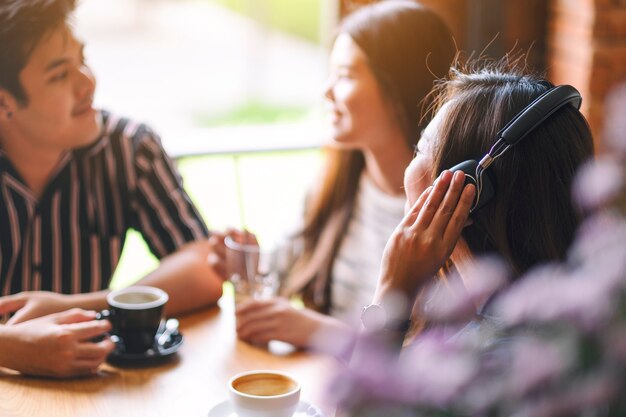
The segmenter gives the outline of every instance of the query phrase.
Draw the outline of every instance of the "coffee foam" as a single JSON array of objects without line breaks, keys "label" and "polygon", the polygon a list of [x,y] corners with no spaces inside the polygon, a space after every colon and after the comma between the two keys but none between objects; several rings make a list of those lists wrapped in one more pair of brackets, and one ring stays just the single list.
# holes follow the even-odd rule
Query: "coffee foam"
[{"label": "coffee foam", "polygon": [[291,379],[282,375],[266,373],[245,375],[233,381],[232,385],[235,390],[248,395],[261,396],[276,396],[288,393],[296,389],[297,387],[297,383]]},{"label": "coffee foam", "polygon": [[166,304],[168,300],[168,294],[159,288],[147,286],[132,286],[117,291],[113,291],[107,295],[107,302],[112,308],[116,308],[128,310],[139,310],[150,309],[160,307]]},{"label": "coffee foam", "polygon": [[135,292],[128,292],[126,293],[122,293],[114,297],[114,300],[120,303],[131,304],[141,304],[153,302],[161,298],[155,294]]}]

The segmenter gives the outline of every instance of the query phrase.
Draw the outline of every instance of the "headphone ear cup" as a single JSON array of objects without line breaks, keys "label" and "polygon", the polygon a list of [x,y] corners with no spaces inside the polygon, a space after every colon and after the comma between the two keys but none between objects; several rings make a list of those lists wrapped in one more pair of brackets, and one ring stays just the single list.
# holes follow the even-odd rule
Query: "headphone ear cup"
[{"label": "headphone ear cup", "polygon": [[[480,193],[478,193],[478,188],[474,201],[473,207],[470,213],[474,213],[488,203],[495,195],[495,182],[489,170],[483,172],[481,180],[482,180]],[[479,162],[475,160],[468,160],[456,165],[449,169],[451,172],[462,171],[465,175],[465,185],[472,184],[477,187],[477,177],[476,173]]]}]

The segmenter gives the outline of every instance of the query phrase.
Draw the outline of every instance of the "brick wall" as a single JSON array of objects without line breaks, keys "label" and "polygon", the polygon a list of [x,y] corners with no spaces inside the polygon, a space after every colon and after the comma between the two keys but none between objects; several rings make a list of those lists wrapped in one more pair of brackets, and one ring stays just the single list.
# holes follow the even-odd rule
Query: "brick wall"
[{"label": "brick wall", "polygon": [[549,77],[556,83],[569,83],[577,87],[583,96],[583,111],[589,120],[600,150],[603,146],[599,141],[604,121],[604,100],[610,89],[621,83],[626,81],[626,0],[550,0],[550,20],[548,34],[548,59]]}]

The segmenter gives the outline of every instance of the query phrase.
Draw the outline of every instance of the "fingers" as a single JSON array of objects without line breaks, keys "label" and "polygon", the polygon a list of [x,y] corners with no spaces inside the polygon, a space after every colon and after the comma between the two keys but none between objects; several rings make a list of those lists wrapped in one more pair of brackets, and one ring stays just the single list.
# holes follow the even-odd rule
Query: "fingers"
[{"label": "fingers", "polygon": [[239,242],[250,245],[257,245],[258,247],[258,241],[256,236],[252,233],[247,230],[243,230],[245,231],[240,232]]},{"label": "fingers", "polygon": [[466,223],[469,216],[469,213],[474,201],[476,190],[474,184],[470,184],[466,186],[465,185],[458,203],[448,223],[443,236],[444,241],[456,240],[461,233]]},{"label": "fingers", "polygon": [[209,239],[208,241],[211,251],[220,256],[223,256],[225,253],[225,246],[224,241],[225,235],[220,233],[214,233]]},{"label": "fingers", "polygon": [[91,321],[95,319],[97,314],[95,311],[88,311],[77,308],[73,308],[59,313],[52,314],[51,317],[54,317],[54,321],[58,324],[64,324],[77,323]]},{"label": "fingers", "polygon": [[254,320],[237,327],[237,331],[238,337],[244,340],[257,342],[262,341],[267,341],[279,338],[274,334],[276,333],[277,321],[272,319],[272,320],[264,319],[266,320]]},{"label": "fingers", "polygon": [[274,308],[269,307],[264,308],[256,310],[253,312],[240,313],[238,312],[236,316],[237,322],[237,328],[243,327],[253,322],[258,321],[263,321],[270,320],[276,316]]},{"label": "fingers", "polygon": [[446,170],[442,172],[439,178],[434,185],[418,215],[414,226],[424,230],[429,226],[439,207],[442,201],[445,196],[453,177],[451,172]]},{"label": "fingers", "polygon": [[25,306],[16,311],[16,313],[7,321],[6,325],[11,325],[18,324],[31,319],[39,317],[31,311],[31,309]]},{"label": "fingers", "polygon": [[79,344],[76,349],[77,358],[85,360],[98,360],[102,361],[115,349],[115,344],[111,340],[107,338],[97,343],[87,342]]},{"label": "fingers", "polygon": [[223,281],[227,280],[226,268],[224,263],[220,257],[216,254],[211,251],[207,257],[207,261],[208,265],[212,268],[216,275]]},{"label": "fingers", "polygon": [[0,298],[0,315],[6,314],[8,313],[12,313],[22,308],[27,302],[27,298],[22,294],[11,295]]},{"label": "fingers", "polygon": [[[100,364],[102,364],[110,353],[114,350],[115,345],[108,337],[96,343],[89,341],[90,337],[96,336],[102,333],[103,325],[109,323],[106,321],[93,321],[63,325],[66,329],[70,329],[74,333],[75,339],[73,343],[67,348],[71,350],[71,359],[64,365],[62,370],[57,376],[65,377],[70,376],[87,375],[95,373]],[[99,331],[96,334],[89,326],[93,325],[94,329],[100,327]],[[110,329],[110,326],[103,329]]]},{"label": "fingers", "polygon": [[98,368],[104,360],[104,358],[100,359],[79,359],[73,362],[67,375],[60,375],[64,377],[72,376],[91,375],[97,372]]},{"label": "fingers", "polygon": [[265,305],[246,305],[244,309],[237,309],[236,314],[236,324],[238,333],[242,329],[255,323],[268,321],[276,317],[276,312],[272,305]]},{"label": "fingers", "polygon": [[402,225],[406,227],[411,226],[414,224],[424,204],[432,191],[433,186],[428,186],[424,191],[419,197],[413,206],[407,212],[404,217],[402,221]]},{"label": "fingers", "polygon": [[228,229],[226,235],[231,237],[235,242],[242,244],[258,244],[258,240],[254,234],[246,230]]},{"label": "fingers", "polygon": [[82,341],[86,341],[103,334],[107,332],[111,329],[111,323],[107,320],[95,320],[91,321],[78,323],[66,324],[67,328],[71,330],[75,335],[76,339]]},{"label": "fingers", "polygon": [[216,272],[220,279],[225,280],[227,279],[227,273],[225,263],[225,257],[226,257],[224,241],[224,235],[220,234],[215,234],[209,238],[209,253],[207,256],[207,262],[212,269]]},{"label": "fingers", "polygon": [[458,171],[453,174],[451,182],[439,207],[431,223],[433,230],[441,231],[440,235],[442,238],[449,222],[458,205],[461,194],[464,188],[465,179],[465,175],[462,171]]},{"label": "fingers", "polygon": [[273,300],[253,301],[249,301],[243,304],[236,310],[237,328],[237,332],[240,338],[247,340],[253,336],[257,337],[270,332],[273,334],[275,329],[280,322],[284,322],[285,318],[281,313],[280,299],[271,299]]},{"label": "fingers", "polygon": [[207,261],[209,265],[217,274],[224,281],[228,280],[231,274],[236,272],[245,277],[247,265],[243,264],[243,257],[240,252],[234,251],[232,257],[228,250],[229,250],[224,240],[227,236],[238,244],[251,245],[259,245],[255,235],[245,230],[228,229],[223,233],[214,233],[209,240],[209,253],[207,257]]}]

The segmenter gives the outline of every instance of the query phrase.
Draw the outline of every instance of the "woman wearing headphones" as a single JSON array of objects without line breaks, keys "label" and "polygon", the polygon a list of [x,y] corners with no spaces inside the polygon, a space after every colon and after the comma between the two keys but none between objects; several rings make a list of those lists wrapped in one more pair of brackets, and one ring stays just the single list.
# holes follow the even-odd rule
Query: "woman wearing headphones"
[{"label": "woman wearing headphones", "polygon": [[[572,86],[554,87],[545,80],[492,64],[485,69],[470,72],[452,71],[449,80],[439,85],[435,92],[438,112],[420,139],[415,157],[406,171],[404,184],[410,208],[390,239],[384,253],[379,283],[372,305],[396,320],[406,319],[416,296],[435,274],[456,269],[464,287],[471,290],[472,284],[464,270],[475,256],[495,254],[504,259],[516,278],[540,263],[563,260],[582,219],[582,212],[572,202],[571,187],[576,173],[583,163],[593,156],[593,141],[587,122],[579,111],[580,97]],[[469,211],[476,203],[474,185],[465,185],[465,174],[459,171],[453,173],[455,166],[470,158],[487,167],[479,186],[489,179],[496,193],[487,201],[480,195],[482,208],[474,210],[468,222]],[[398,310],[398,294],[408,302],[404,310]],[[481,312],[487,299],[475,307]],[[522,113],[510,126],[506,124]],[[531,111],[523,112],[527,106],[532,107]],[[532,102],[541,96],[541,103]]]}]

